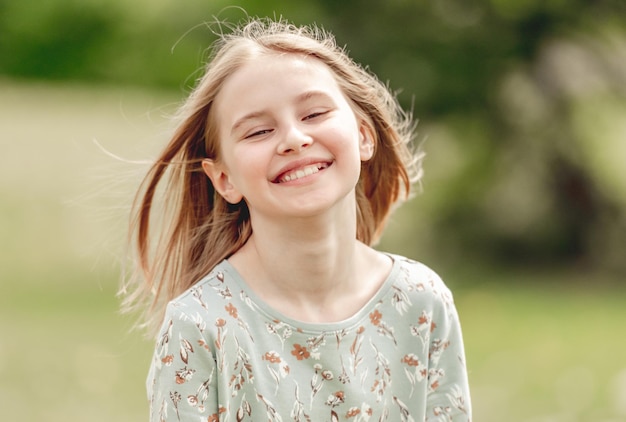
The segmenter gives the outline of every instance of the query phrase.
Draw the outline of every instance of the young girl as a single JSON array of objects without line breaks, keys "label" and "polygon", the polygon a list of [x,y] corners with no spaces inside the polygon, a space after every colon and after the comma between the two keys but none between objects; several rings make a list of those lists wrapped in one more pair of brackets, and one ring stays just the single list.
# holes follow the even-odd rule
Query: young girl
[{"label": "young girl", "polygon": [[[126,304],[149,303],[148,322],[162,322],[147,383],[152,421],[470,421],[471,409],[461,332],[451,293],[433,271],[418,262],[372,249],[394,204],[406,198],[420,166],[408,148],[413,124],[383,84],[351,60],[328,33],[314,27],[296,27],[281,21],[253,20],[221,38],[205,74],[181,110],[182,121],[168,146],[149,171],[138,197],[133,231],[138,251],[136,286]],[[151,220],[161,194],[159,223]]]}]

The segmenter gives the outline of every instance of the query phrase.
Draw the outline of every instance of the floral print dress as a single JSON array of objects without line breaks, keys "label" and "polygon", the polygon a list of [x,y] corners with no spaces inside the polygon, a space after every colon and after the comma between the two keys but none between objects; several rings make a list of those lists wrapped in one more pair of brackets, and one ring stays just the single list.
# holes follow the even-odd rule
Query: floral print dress
[{"label": "floral print dress", "polygon": [[393,254],[394,263],[390,275],[374,297],[353,317],[338,323],[316,324],[300,322],[281,315],[258,298],[248,287],[227,260],[215,267],[210,274],[168,305],[163,325],[158,337],[147,383],[150,406],[151,421],[311,421],[315,422],[336,421],[471,421],[471,408],[462,337],[458,317],[450,292],[437,275],[424,265]]}]

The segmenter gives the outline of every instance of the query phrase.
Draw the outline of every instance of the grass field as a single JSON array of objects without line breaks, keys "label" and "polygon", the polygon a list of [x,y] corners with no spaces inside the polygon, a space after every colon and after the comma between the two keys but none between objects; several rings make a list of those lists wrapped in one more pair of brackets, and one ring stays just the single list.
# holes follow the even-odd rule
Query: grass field
[{"label": "grass field", "polygon": [[[100,150],[94,139],[110,152],[134,160],[150,156],[169,130],[162,116],[172,110],[173,96],[116,89],[40,85],[0,82],[0,140],[2,148],[0,159],[0,407],[3,421],[135,421],[147,419],[144,383],[152,344],[129,330],[132,319],[118,315],[116,292],[126,209],[141,166],[115,161]],[[557,270],[539,273],[454,273],[451,280],[464,329],[476,422],[607,422],[626,421],[626,293],[600,275]]]}]

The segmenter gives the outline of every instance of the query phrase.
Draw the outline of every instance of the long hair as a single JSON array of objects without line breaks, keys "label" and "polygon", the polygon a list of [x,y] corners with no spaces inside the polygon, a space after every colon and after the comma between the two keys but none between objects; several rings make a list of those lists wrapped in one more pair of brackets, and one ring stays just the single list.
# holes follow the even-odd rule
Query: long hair
[{"label": "long hair", "polygon": [[357,239],[370,246],[378,240],[394,204],[408,198],[412,184],[421,174],[419,157],[408,148],[414,131],[411,116],[403,111],[393,94],[373,75],[352,60],[329,33],[315,26],[296,26],[282,20],[252,19],[220,37],[213,47],[212,54],[203,76],[179,111],[179,123],[169,143],[148,171],[135,197],[128,240],[136,254],[134,266],[122,288],[124,310],[143,309],[144,324],[152,331],[161,320],[166,303],[189,288],[222,260],[233,254],[248,240],[252,231],[248,209],[244,200],[234,205],[227,202],[218,194],[201,167],[202,160],[208,158],[219,162],[220,156],[217,124],[212,105],[225,80],[248,60],[259,54],[298,54],[316,58],[329,67],[358,118],[363,120],[374,137],[374,153],[371,159],[362,163],[361,175],[356,187],[357,219]]}]

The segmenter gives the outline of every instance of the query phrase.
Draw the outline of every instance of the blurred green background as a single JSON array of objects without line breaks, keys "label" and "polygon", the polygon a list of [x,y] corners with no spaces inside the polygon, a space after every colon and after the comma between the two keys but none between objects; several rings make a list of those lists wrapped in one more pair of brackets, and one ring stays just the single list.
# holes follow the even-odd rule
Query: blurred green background
[{"label": "blurred green background", "polygon": [[[417,141],[426,153],[422,192],[395,214],[380,248],[422,260],[437,270],[453,289],[464,328],[476,422],[626,421],[626,40],[626,3],[622,0],[389,0],[313,0],[307,1],[249,0],[235,3],[251,15],[282,16],[296,23],[317,23],[332,31],[355,59],[364,64],[397,91],[400,101],[419,120]],[[153,344],[131,329],[133,317],[119,315],[116,295],[124,253],[125,225],[132,194],[149,160],[164,143],[172,129],[169,118],[198,78],[220,20],[238,22],[246,14],[232,2],[213,0],[22,0],[0,0],[0,408],[6,421],[131,421],[147,419],[144,381]]]}]

